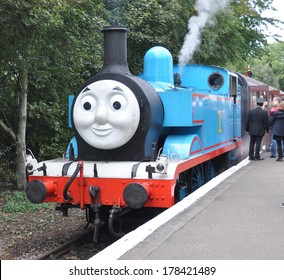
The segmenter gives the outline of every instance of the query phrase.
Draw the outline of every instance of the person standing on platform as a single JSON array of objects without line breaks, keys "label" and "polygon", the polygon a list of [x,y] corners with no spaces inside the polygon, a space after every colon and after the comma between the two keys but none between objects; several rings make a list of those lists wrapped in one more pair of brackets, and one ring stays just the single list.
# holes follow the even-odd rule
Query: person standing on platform
[{"label": "person standing on platform", "polygon": [[272,131],[273,139],[276,140],[277,145],[277,149],[278,159],[277,157],[276,161],[283,161],[282,156],[282,143],[284,140],[284,101],[279,102],[278,111],[273,114],[270,119],[270,126],[272,127]]},{"label": "person standing on platform", "polygon": [[[270,152],[271,150],[271,156],[269,157],[273,158],[276,158],[276,142],[273,138],[272,130],[273,131],[272,127],[271,126],[270,129],[270,137],[271,147]],[[280,99],[278,97],[274,97],[273,100],[273,106],[269,112],[269,116],[272,117],[274,113],[276,113],[278,111],[278,107],[280,102]]]},{"label": "person standing on platform", "polygon": [[269,133],[269,122],[268,115],[266,111],[262,109],[262,106],[265,100],[262,98],[257,98],[256,100],[257,106],[255,109],[251,109],[248,113],[246,123],[245,132],[250,134],[249,155],[249,160],[262,160],[265,159],[260,157],[260,152],[261,142],[265,132]]}]

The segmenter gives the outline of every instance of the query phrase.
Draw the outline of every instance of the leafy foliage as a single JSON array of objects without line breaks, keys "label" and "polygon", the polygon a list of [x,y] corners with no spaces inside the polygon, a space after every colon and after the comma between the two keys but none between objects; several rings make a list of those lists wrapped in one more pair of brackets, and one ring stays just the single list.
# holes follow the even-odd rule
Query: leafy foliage
[{"label": "leafy foliage", "polygon": [[[284,44],[283,42],[280,42],[270,45],[269,50],[270,50],[269,54],[270,54],[269,66],[271,66],[273,73],[272,77],[277,78],[279,85],[280,88],[283,92],[284,90]],[[278,88],[278,84],[275,83],[271,84]],[[260,64],[260,68],[261,70],[261,66]]]},{"label": "leafy foliage", "polygon": [[[0,126],[1,133],[0,144],[0,176],[4,178],[15,175],[17,133],[23,123],[26,130],[27,147],[31,149],[39,160],[61,156],[64,152],[72,133],[67,125],[67,96],[75,93],[84,81],[100,71],[103,61],[102,37],[101,30],[106,25],[123,25],[130,29],[128,44],[128,62],[132,73],[137,74],[142,71],[143,57],[147,50],[154,45],[162,45],[170,50],[176,62],[188,28],[188,19],[197,13],[194,5],[197,0],[3,0],[0,4]],[[195,63],[220,65],[237,64],[244,66],[255,57],[268,53],[263,58],[267,67],[264,74],[272,70],[273,76],[279,75],[279,85],[284,89],[284,78],[282,62],[278,55],[282,54],[282,46],[265,49],[266,40],[261,28],[265,24],[277,24],[277,20],[262,17],[261,12],[271,7],[272,0],[232,0],[227,8],[216,15],[214,23],[204,28],[200,47],[193,57]],[[23,81],[27,83],[27,117],[21,114],[20,103],[26,98],[19,94],[23,88]],[[28,121],[25,127],[25,117]]]},{"label": "leafy foliage", "polygon": [[262,57],[258,58],[251,59],[250,62],[254,78],[258,79],[280,90],[284,91],[284,58],[283,60],[284,54],[284,42],[276,42],[269,45],[264,48],[265,53]]},{"label": "leafy foliage", "polygon": [[13,154],[14,150],[14,145],[7,141],[5,143],[4,138],[0,143],[0,186],[5,183],[7,184],[9,181],[9,184],[15,185],[13,178],[15,178],[15,175],[13,171],[14,169],[14,162],[10,155]]},{"label": "leafy foliage", "polygon": [[148,49],[156,45],[164,46],[170,50],[176,60],[187,28],[187,21],[193,11],[193,6],[194,0],[180,1],[182,0],[146,0],[134,1],[128,0],[124,1],[120,0],[106,0],[105,2],[109,15],[108,21],[112,24],[121,24],[127,26],[129,28],[130,32],[128,39],[128,58],[132,74],[137,74],[142,71],[143,57]]},{"label": "leafy foliage", "polygon": [[[0,109],[0,130],[8,132],[0,140],[0,147],[6,146],[8,142],[15,141],[17,132],[21,129],[20,122],[26,119],[21,119],[19,114],[24,108],[20,108],[20,99],[26,97],[18,95],[18,88],[22,88],[21,80],[23,76],[22,72],[27,74],[28,90],[27,143],[28,147],[32,149],[39,159],[50,156],[61,156],[70,138],[70,132],[67,126],[67,96],[74,94],[84,80],[98,71],[102,63],[102,40],[100,31],[104,25],[104,8],[101,2],[87,0],[83,1],[51,0],[32,1],[22,0],[17,1],[9,0],[0,1],[0,61],[0,100],[3,105]],[[4,170],[9,162],[9,169],[13,170],[16,162],[15,148],[5,158],[6,165],[0,165]]]}]

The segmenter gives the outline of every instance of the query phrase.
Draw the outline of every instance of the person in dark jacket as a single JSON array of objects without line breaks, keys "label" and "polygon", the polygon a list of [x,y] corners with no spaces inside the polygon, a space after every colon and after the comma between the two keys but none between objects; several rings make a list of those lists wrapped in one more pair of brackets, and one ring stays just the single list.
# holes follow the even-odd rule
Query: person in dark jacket
[{"label": "person in dark jacket", "polygon": [[249,160],[261,160],[264,159],[260,157],[260,152],[261,142],[265,132],[269,133],[269,122],[268,115],[266,111],[262,109],[262,106],[265,100],[261,98],[256,98],[257,106],[255,109],[251,109],[248,113],[246,123],[245,131],[250,134],[249,155]]},{"label": "person in dark jacket", "polygon": [[284,101],[279,102],[278,111],[273,114],[270,119],[270,125],[272,128],[273,139],[276,140],[277,145],[277,149],[278,159],[277,157],[276,161],[283,161],[282,156],[282,141],[284,141]]}]

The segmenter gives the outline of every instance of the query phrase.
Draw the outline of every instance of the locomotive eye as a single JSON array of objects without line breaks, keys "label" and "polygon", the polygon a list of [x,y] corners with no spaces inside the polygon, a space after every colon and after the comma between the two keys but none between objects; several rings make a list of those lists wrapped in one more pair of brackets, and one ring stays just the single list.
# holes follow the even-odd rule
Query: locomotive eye
[{"label": "locomotive eye", "polygon": [[91,109],[91,105],[90,102],[85,102],[83,105],[84,109],[86,110],[90,110]]},{"label": "locomotive eye", "polygon": [[94,111],[96,106],[96,101],[93,97],[89,96],[85,96],[81,99],[81,103],[82,109],[84,109],[86,111]]},{"label": "locomotive eye", "polygon": [[121,103],[117,101],[116,100],[113,104],[113,107],[115,110],[119,110],[121,107]]},{"label": "locomotive eye", "polygon": [[116,95],[112,97],[110,101],[110,105],[112,108],[112,109],[116,110],[120,110],[125,108],[127,103],[125,97],[121,95]]}]

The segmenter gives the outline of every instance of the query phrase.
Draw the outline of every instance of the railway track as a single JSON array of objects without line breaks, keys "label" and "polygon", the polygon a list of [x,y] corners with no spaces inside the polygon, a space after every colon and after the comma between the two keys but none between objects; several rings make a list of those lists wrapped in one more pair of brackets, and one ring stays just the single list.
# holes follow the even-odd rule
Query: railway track
[{"label": "railway track", "polygon": [[[108,230],[107,225],[103,225],[99,231],[99,237],[97,243],[93,243],[93,237],[94,233],[93,228],[88,229],[85,233],[37,257],[36,260],[70,260],[75,259],[86,260],[90,258],[104,249],[119,239],[120,237],[115,236],[111,235]],[[166,209],[159,208],[145,208],[137,210],[133,210],[129,212],[123,216],[123,230],[125,234],[126,234],[158,215]]]},{"label": "railway track", "polygon": [[[35,258],[35,260],[72,260],[77,259],[82,260],[86,260],[93,256],[107,247],[119,239],[121,237],[116,237],[110,234],[106,226],[102,226],[100,229],[99,238],[97,243],[93,243],[93,229],[89,229],[84,233],[77,237],[61,245],[46,252]],[[144,211],[137,211],[133,213],[129,213],[125,219],[124,223],[125,227],[124,230],[126,234],[143,224],[150,219],[156,216],[164,210],[160,209],[152,210],[148,209],[144,209]]]},{"label": "railway track", "polygon": [[92,235],[92,231],[89,230],[89,231],[55,248],[43,254],[36,258],[36,260],[53,260],[62,259],[64,255],[65,256],[71,253],[73,255],[77,255],[76,252],[80,246],[81,245],[87,242],[87,241],[90,237]]}]

